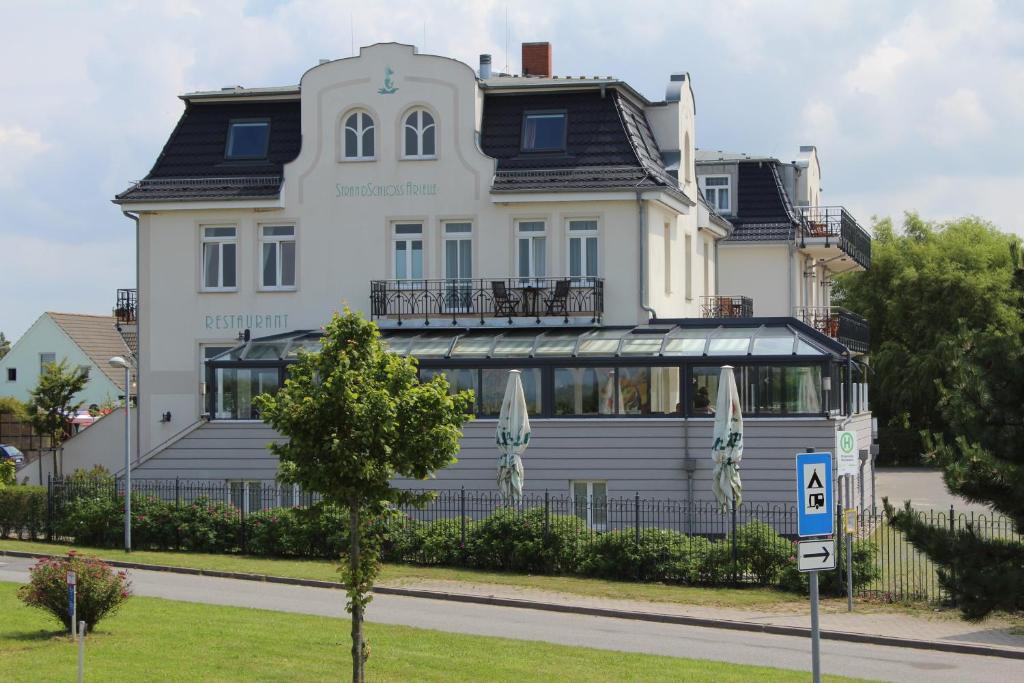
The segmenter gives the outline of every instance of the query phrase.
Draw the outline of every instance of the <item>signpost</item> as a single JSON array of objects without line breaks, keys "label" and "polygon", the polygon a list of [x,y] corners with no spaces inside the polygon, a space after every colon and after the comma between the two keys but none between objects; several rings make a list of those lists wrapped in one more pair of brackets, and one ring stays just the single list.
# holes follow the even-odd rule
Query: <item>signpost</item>
[{"label": "signpost", "polygon": [[[836,431],[836,440],[837,476],[844,479],[843,484],[843,494],[844,506],[849,509],[844,510],[844,522],[846,561],[846,580],[848,611],[853,611],[852,587],[852,534],[856,532],[856,528],[851,530],[847,521],[852,501],[859,469],[859,452],[857,446],[857,434],[853,431]],[[854,521],[857,513],[853,509]]]},{"label": "signpost", "polygon": [[833,455],[826,452],[809,452],[796,455],[798,534],[802,539],[809,537],[827,537],[813,540],[801,540],[798,549],[798,570],[809,572],[812,651],[812,674],[814,683],[821,682],[818,571],[835,569],[836,564],[834,535],[835,517],[835,498],[833,488]]},{"label": "signpost", "polygon": [[71,632],[72,636],[77,636],[77,615],[76,592],[76,574],[72,570],[67,573],[68,603],[68,612],[71,622]]},{"label": "signpost", "polygon": [[851,476],[856,477],[859,469],[859,455],[857,447],[857,436],[855,431],[838,431],[836,434],[836,444],[837,476]]}]

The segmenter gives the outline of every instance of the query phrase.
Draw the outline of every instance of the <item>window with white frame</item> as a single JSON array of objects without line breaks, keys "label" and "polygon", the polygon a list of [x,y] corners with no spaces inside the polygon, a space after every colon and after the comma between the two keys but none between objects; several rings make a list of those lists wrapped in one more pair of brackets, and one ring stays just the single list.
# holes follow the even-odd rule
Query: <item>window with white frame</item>
[{"label": "window with white frame", "polygon": [[206,226],[202,228],[202,250],[201,254],[202,262],[202,288],[207,291],[231,291],[237,288],[236,267],[237,241],[237,229],[233,227]]},{"label": "window with white frame", "polygon": [[436,157],[436,128],[433,116],[427,110],[417,109],[411,112],[405,117],[403,127],[403,158],[410,159],[431,159]]},{"label": "window with white frame", "polygon": [[472,288],[471,284],[472,272],[472,223],[463,221],[447,221],[443,223],[444,257],[444,276],[446,280],[445,302],[449,311],[468,311],[472,306]]},{"label": "window with white frame", "polygon": [[394,278],[398,280],[419,280],[423,278],[424,253],[423,223],[394,223],[393,228],[393,256]]},{"label": "window with white frame", "polygon": [[225,160],[248,160],[265,159],[268,154],[270,121],[266,119],[233,120],[229,124],[225,154]]},{"label": "window with white frame", "polygon": [[264,500],[264,488],[261,481],[229,481],[231,504],[243,514],[250,514],[264,509],[269,503],[276,502],[276,491],[272,490],[265,491],[269,500]]},{"label": "window with white frame", "polygon": [[570,219],[568,223],[569,243],[569,275],[573,278],[596,278],[598,274],[598,251],[599,247],[598,230],[598,221],[594,219]]},{"label": "window with white frame", "polygon": [[290,290],[295,289],[296,281],[296,235],[294,226],[261,226],[260,230],[261,276],[261,288],[267,290]]},{"label": "window with white frame", "polygon": [[44,352],[39,354],[40,364],[40,375],[44,374],[46,370],[47,365],[51,364],[56,363],[56,353],[52,352]]},{"label": "window with white frame", "polygon": [[721,214],[731,214],[731,178],[727,175],[710,175],[700,177],[701,189],[710,206]]},{"label": "window with white frame", "polygon": [[607,486],[605,481],[571,481],[571,490],[575,514],[586,522],[587,526],[599,530],[606,528],[607,524]]},{"label": "window with white frame", "polygon": [[372,118],[367,112],[357,111],[347,116],[344,123],[343,140],[343,158],[347,160],[371,160],[375,158],[375,126]]},{"label": "window with white frame", "polygon": [[540,278],[546,276],[546,223],[542,220],[525,220],[516,222],[517,230],[517,273],[520,278]]},{"label": "window with white frame", "polygon": [[557,152],[564,151],[566,147],[567,127],[565,111],[536,111],[523,114],[521,151],[526,152]]}]

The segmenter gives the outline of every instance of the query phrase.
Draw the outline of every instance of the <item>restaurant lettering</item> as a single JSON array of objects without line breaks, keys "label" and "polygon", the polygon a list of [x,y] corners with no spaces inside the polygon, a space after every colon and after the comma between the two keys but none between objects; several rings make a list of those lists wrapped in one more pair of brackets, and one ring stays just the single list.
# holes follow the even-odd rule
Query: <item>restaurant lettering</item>
[{"label": "restaurant lettering", "polygon": [[288,314],[224,314],[220,315],[205,315],[205,329],[212,330],[243,330],[248,329],[252,330],[267,329],[288,329]]},{"label": "restaurant lettering", "polygon": [[355,185],[336,184],[336,198],[378,198],[420,196],[435,196],[439,194],[439,185],[432,183],[414,183],[410,181],[405,183],[389,184],[368,183]]}]

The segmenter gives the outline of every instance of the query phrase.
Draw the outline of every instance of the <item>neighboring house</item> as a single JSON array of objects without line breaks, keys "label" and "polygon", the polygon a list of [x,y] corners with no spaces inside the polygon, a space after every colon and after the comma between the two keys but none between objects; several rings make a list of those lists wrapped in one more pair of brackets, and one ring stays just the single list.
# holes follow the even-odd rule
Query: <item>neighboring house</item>
[{"label": "neighboring house", "polygon": [[12,347],[10,352],[0,360],[0,395],[12,396],[26,402],[30,397],[30,391],[37,386],[39,376],[47,363],[66,361],[70,366],[82,369],[88,373],[88,381],[85,387],[75,398],[87,407],[93,404],[99,405],[105,402],[117,402],[124,393],[124,374],[110,366],[108,362],[112,356],[128,356],[128,349],[115,328],[115,319],[110,316],[47,312],[40,316]]},{"label": "neighboring house", "polygon": [[[408,45],[379,44],[361,49],[359,56],[318,64],[293,87],[227,89],[183,95],[185,110],[149,174],[114,199],[138,221],[140,290],[119,292],[116,313],[140,358],[140,454],[137,476],[218,479],[235,483],[275,477],[276,463],[265,444],[278,436],[258,419],[251,397],[280,387],[298,348],[317,349],[320,325],[345,303],[379,323],[392,350],[418,357],[423,377],[443,371],[454,386],[476,389],[478,419],[466,426],[459,462],[429,482],[404,482],[409,486],[494,488],[494,421],[509,368],[522,369],[534,431],[526,465],[528,489],[590,496],[710,497],[712,414],[720,365],[735,365],[746,417],[745,499],[756,502],[793,500],[793,453],[806,447],[832,449],[838,424],[857,430],[865,453],[870,441],[870,416],[852,384],[851,349],[783,307],[762,313],[718,293],[752,292],[764,300],[784,298],[787,285],[760,280],[759,268],[786,270],[786,249],[739,273],[726,273],[721,255],[738,228],[713,184],[700,191],[694,148],[695,107],[690,76],[673,74],[662,101],[652,101],[615,78],[559,78],[552,72],[550,44],[523,44],[523,75],[491,74],[488,57],[479,71],[449,58],[419,54]],[[804,224],[793,210],[794,231]]]}]

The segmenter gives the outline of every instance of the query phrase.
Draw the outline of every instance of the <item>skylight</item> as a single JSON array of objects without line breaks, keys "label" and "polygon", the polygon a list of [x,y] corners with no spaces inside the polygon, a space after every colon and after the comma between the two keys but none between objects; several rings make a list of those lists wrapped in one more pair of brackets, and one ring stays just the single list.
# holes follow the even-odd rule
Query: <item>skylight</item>
[{"label": "skylight", "polygon": [[225,158],[229,160],[260,159],[266,158],[268,149],[270,122],[266,120],[238,120],[229,123]]}]

